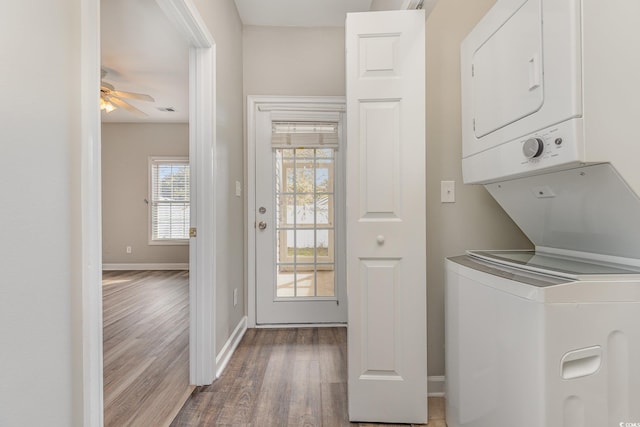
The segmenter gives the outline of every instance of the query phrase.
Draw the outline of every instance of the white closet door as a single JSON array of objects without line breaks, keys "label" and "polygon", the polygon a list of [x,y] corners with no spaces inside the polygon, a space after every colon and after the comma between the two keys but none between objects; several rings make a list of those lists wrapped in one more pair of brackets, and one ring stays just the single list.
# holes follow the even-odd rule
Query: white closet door
[{"label": "white closet door", "polygon": [[426,297],[425,172],[425,16],[423,11],[390,11],[348,14],[346,29],[347,61],[347,272],[349,332],[348,336],[349,416],[352,421],[408,423],[427,423]]}]

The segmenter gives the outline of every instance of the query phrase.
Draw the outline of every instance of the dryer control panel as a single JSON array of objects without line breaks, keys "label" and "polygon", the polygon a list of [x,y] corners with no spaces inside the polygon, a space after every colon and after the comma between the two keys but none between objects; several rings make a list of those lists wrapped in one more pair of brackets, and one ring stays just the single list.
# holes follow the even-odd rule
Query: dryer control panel
[{"label": "dryer control panel", "polygon": [[463,177],[465,182],[483,183],[484,184],[513,178],[534,173],[539,170],[548,170],[561,169],[578,165],[583,162],[582,119],[574,119],[504,143],[494,148],[463,159]]}]

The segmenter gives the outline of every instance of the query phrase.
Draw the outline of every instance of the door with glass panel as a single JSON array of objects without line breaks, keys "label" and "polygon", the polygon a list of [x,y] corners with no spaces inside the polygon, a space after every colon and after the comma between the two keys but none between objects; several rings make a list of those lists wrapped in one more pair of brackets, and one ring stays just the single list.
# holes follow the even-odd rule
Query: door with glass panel
[{"label": "door with glass panel", "polygon": [[331,120],[289,120],[274,120],[272,113],[265,113],[262,122],[258,124],[256,143],[256,310],[257,324],[336,323],[346,321],[345,287],[342,261],[344,242],[343,220],[344,206],[341,199],[343,179],[340,140],[341,126],[339,114],[330,115]]}]

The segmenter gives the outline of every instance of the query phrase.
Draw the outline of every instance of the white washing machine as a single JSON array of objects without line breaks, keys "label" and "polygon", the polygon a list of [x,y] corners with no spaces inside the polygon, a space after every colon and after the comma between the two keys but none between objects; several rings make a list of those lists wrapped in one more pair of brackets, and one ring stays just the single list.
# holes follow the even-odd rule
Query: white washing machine
[{"label": "white washing machine", "polygon": [[640,98],[640,58],[638,22],[640,2],[631,0],[611,2],[596,0],[499,0],[464,40],[461,47],[462,128],[462,167],[465,184],[482,184],[534,244],[535,252],[487,251],[447,260],[446,305],[446,378],[447,422],[449,427],[612,427],[640,426],[640,197],[640,180],[638,132],[639,104],[628,101]]},{"label": "white washing machine", "polygon": [[614,427],[640,424],[640,268],[570,258],[556,254],[531,251],[484,251],[446,260],[446,418],[448,427]]}]

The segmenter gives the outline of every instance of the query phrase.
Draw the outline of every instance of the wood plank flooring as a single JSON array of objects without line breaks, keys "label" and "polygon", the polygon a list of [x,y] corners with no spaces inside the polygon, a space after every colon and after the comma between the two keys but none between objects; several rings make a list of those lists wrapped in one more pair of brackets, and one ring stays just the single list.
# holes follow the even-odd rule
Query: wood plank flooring
[{"label": "wood plank flooring", "polygon": [[[349,423],[347,413],[346,328],[302,328],[298,329],[249,329],[237,349],[221,377],[213,385],[197,388],[172,423],[171,427],[192,426],[225,426],[268,427],[297,426],[314,427],[369,426],[374,424],[364,424]],[[430,413],[429,427],[446,427],[444,420],[444,404],[442,399],[429,399]],[[380,427],[386,424],[375,424]]]},{"label": "wood plank flooring", "polygon": [[104,418],[106,427],[138,426],[143,427],[168,425],[193,389],[189,384],[189,356],[188,352],[189,318],[188,271],[104,271],[103,279]]}]

